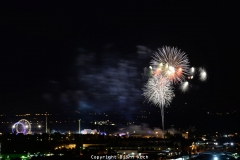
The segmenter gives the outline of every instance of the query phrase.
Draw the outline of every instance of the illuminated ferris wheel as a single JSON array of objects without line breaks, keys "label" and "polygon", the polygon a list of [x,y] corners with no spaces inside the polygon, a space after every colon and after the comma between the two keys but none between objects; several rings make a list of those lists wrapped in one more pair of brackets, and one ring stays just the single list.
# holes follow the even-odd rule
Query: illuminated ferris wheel
[{"label": "illuminated ferris wheel", "polygon": [[19,119],[19,122],[25,125],[26,130],[26,134],[31,134],[31,125],[29,121],[25,119],[21,119],[20,121]]},{"label": "illuminated ferris wheel", "polygon": [[20,120],[12,126],[12,132],[18,134],[18,133],[27,134],[31,134],[31,126],[30,122],[25,119],[22,119]]}]

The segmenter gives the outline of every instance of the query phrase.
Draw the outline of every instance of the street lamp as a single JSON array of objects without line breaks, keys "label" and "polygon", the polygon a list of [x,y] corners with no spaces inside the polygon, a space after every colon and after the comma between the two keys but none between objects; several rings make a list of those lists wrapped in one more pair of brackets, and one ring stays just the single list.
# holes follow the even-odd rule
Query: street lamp
[{"label": "street lamp", "polygon": [[81,119],[77,121],[79,121],[79,135],[80,133],[80,125]]},{"label": "street lamp", "polygon": [[46,133],[48,133],[47,124],[47,111],[45,115],[46,115]]}]

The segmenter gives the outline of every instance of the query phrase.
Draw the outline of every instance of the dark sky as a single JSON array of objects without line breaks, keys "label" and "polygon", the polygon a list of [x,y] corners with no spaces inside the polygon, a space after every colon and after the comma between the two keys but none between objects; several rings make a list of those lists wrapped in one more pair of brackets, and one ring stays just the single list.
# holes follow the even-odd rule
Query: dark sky
[{"label": "dark sky", "polygon": [[[111,109],[122,108],[131,113],[143,108],[142,86],[143,82],[142,77],[143,68],[148,66],[152,55],[158,48],[165,45],[177,47],[188,54],[191,67],[204,67],[208,73],[208,79],[204,83],[197,80],[192,82],[192,88],[185,94],[176,91],[176,96],[172,103],[172,110],[179,111],[183,109],[186,102],[189,106],[189,110],[193,109],[213,108],[221,110],[226,110],[239,107],[238,98],[238,75],[239,69],[238,62],[239,26],[238,28],[239,13],[235,4],[223,3],[206,3],[200,2],[190,3],[169,1],[169,2],[152,1],[138,2],[140,1],[129,2],[121,1],[117,2],[83,1],[74,4],[42,3],[34,2],[28,3],[1,4],[0,10],[1,14],[0,28],[1,32],[1,85],[0,110],[17,110],[26,109],[31,111],[48,109],[52,110],[59,109],[77,110],[92,109],[99,111],[107,111]],[[138,45],[148,49],[143,55],[139,54]]]}]

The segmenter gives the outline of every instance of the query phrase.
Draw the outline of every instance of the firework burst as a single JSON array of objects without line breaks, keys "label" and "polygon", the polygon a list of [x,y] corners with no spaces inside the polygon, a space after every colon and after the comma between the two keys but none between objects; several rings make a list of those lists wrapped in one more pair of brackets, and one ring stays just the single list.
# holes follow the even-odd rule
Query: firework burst
[{"label": "firework burst", "polygon": [[160,107],[161,111],[162,121],[162,126],[164,131],[164,107],[165,107],[169,106],[174,96],[173,88],[168,78],[164,77],[164,76],[160,74],[156,76],[154,76],[148,80],[143,89],[143,95],[147,101],[155,105]]},{"label": "firework burst", "polygon": [[165,106],[169,106],[171,101],[174,96],[173,88],[170,82],[167,78],[162,76],[163,75],[157,75],[159,76],[155,76],[149,79],[148,81],[145,85],[143,89],[143,95],[146,99],[149,102],[160,107],[160,108]]},{"label": "firework burst", "polygon": [[153,68],[153,74],[156,75],[162,74],[163,75],[169,79],[171,83],[175,83],[183,82],[185,79],[189,74],[189,63],[187,55],[185,53],[178,49],[173,47],[162,47],[162,48],[158,50],[160,51],[155,53],[151,62],[150,63],[150,64]]},{"label": "firework burst", "polygon": [[190,84],[188,81],[192,80],[197,72],[199,72],[199,76],[201,81],[206,80],[207,76],[205,69],[201,68],[197,70],[193,67],[190,68],[188,58],[186,54],[177,48],[171,47],[165,47],[159,48],[159,51],[154,54],[150,63],[150,67],[144,69],[144,74],[142,75],[146,78],[149,78],[147,83],[144,86],[143,91],[143,95],[148,102],[155,105],[159,107],[161,111],[163,132],[164,130],[164,108],[169,106],[174,96],[173,86],[179,84],[180,84],[180,88],[183,92],[187,92],[190,86]]}]

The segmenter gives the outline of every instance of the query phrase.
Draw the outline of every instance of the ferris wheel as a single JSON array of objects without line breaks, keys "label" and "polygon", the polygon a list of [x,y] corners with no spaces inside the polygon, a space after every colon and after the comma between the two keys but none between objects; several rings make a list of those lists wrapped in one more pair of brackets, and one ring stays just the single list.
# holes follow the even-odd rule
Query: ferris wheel
[{"label": "ferris wheel", "polygon": [[20,120],[16,123],[14,124],[12,128],[12,132],[17,134],[20,133],[27,134],[31,134],[31,125],[29,121],[25,119],[22,119]]},{"label": "ferris wheel", "polygon": [[12,133],[13,133],[20,134],[18,133],[26,134],[26,128],[24,124],[20,122],[16,122],[12,127]]},{"label": "ferris wheel", "polygon": [[31,134],[31,125],[29,121],[25,119],[21,119],[20,121],[19,119],[19,122],[25,125],[26,130],[26,134]]}]

